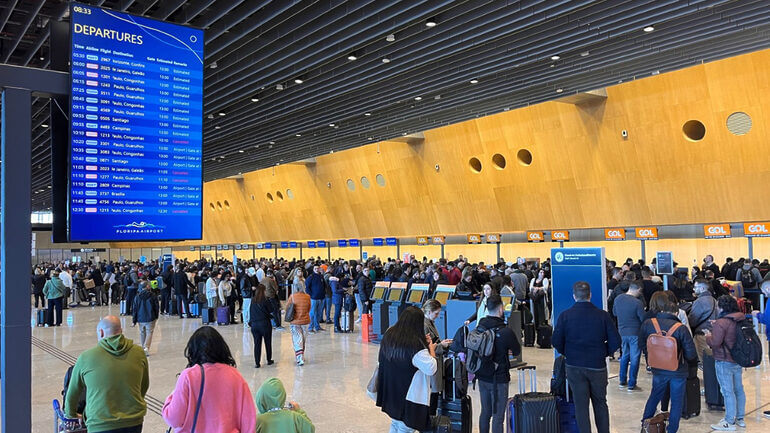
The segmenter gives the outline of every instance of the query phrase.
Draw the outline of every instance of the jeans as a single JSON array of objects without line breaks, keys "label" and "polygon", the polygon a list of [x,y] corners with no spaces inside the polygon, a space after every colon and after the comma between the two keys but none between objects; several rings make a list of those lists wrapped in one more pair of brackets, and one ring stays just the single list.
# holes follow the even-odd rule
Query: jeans
[{"label": "jeans", "polygon": [[137,288],[128,288],[126,292],[126,305],[127,315],[131,315],[132,314],[133,302],[137,294]]},{"label": "jeans", "polygon": [[670,414],[667,429],[667,433],[673,433],[678,431],[679,424],[682,413],[682,409],[684,401],[685,387],[687,379],[686,376],[679,376],[664,374],[657,374],[653,373],[652,388],[644,409],[643,419],[647,419],[654,416],[658,405],[667,390],[670,392]]},{"label": "jeans", "polygon": [[[358,312],[359,310],[359,315],[362,314],[364,314],[363,304],[359,293],[355,293],[355,298],[357,306]],[[360,315],[358,320],[360,321]]]},{"label": "jeans", "polygon": [[253,338],[254,350],[253,348],[254,354],[255,364],[260,366],[261,356],[261,350],[262,342],[264,341],[266,355],[266,359],[268,362],[272,362],[272,325],[268,322],[259,321],[255,326],[250,327]]},{"label": "jeans", "polygon": [[324,301],[323,299],[317,300],[315,299],[311,299],[311,303],[310,316],[311,322],[309,328],[310,331],[319,330],[321,329],[319,322],[322,320],[323,307]]},{"label": "jeans", "polygon": [[270,299],[270,303],[271,302],[274,308],[275,313],[273,317],[275,323],[274,324],[276,328],[282,328],[282,322],[281,307],[282,309],[280,298],[276,296],[276,297]]},{"label": "jeans", "polygon": [[252,299],[250,298],[243,298],[243,303],[242,314],[243,322],[244,326],[248,325],[250,320],[250,308]]},{"label": "jeans", "polygon": [[397,421],[399,420],[392,419],[390,428],[389,433],[413,433],[416,431],[415,430],[405,425],[402,421]]},{"label": "jeans", "polygon": [[100,306],[107,303],[107,294],[103,284],[99,286],[95,286],[94,290],[96,299],[95,300],[97,305]]},{"label": "jeans", "polygon": [[181,295],[176,295],[176,300],[178,309],[179,317],[182,318],[184,314],[190,315],[188,299],[185,293]]},{"label": "jeans", "polygon": [[325,315],[326,319],[326,322],[331,322],[332,318],[332,298],[330,297],[326,297],[324,301],[323,309],[323,313],[321,317],[322,320]]},{"label": "jeans", "polygon": [[721,392],[724,397],[725,407],[725,414],[724,418],[729,424],[733,424],[738,420],[743,420],[745,417],[745,412],[746,398],[742,382],[742,367],[735,363],[717,360],[715,363],[717,379],[719,383]]},{"label": "jeans", "polygon": [[[63,296],[58,298],[50,299],[48,301],[48,326],[61,325],[62,321],[62,310]],[[56,313],[56,319],[54,322],[54,310]]]},{"label": "jeans", "polygon": [[508,399],[509,382],[494,384],[478,380],[481,405],[481,412],[479,416],[479,429],[480,433],[490,433],[490,418],[492,421],[491,433],[503,433],[503,427]]},{"label": "jeans", "polygon": [[171,297],[171,293],[170,289],[166,290],[166,289],[162,290],[161,289],[160,311],[161,314],[168,313],[170,313],[169,308],[170,301]]},{"label": "jeans", "polygon": [[342,297],[335,295],[333,299],[333,303],[335,308],[334,317],[334,326],[336,330],[341,328],[340,322],[340,318],[342,310],[343,302]]},{"label": "jeans", "polygon": [[567,365],[566,370],[566,374],[570,387],[573,392],[573,397],[575,404],[576,420],[581,433],[587,433],[591,432],[591,425],[589,411],[589,401],[593,407],[594,417],[598,433],[609,433],[609,414],[606,397],[607,393],[608,374],[606,369],[597,370],[571,366]]},{"label": "jeans", "polygon": [[151,345],[152,337],[156,321],[152,321],[154,322],[139,323],[140,331],[140,344],[144,349],[149,350]]},{"label": "jeans", "polygon": [[[629,389],[632,389],[636,386],[638,373],[640,364],[640,358],[641,354],[638,342],[639,336],[622,336],[622,355],[620,359],[620,365],[619,380],[621,384],[627,384]],[[629,362],[630,364],[630,372],[629,369]]]}]

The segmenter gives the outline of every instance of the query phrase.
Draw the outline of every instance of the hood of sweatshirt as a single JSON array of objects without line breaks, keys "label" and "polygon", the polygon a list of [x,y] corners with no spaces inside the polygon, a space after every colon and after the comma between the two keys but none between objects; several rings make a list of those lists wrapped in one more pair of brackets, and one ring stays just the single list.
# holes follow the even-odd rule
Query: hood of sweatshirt
[{"label": "hood of sweatshirt", "polygon": [[286,392],[282,383],[278,378],[268,378],[262,385],[257,392],[256,397],[256,405],[260,415],[272,409],[279,408],[283,408],[286,398]]},{"label": "hood of sweatshirt", "polygon": [[125,338],[125,336],[121,334],[117,335],[104,338],[97,344],[109,353],[114,356],[120,356],[128,352],[133,345],[133,340]]}]

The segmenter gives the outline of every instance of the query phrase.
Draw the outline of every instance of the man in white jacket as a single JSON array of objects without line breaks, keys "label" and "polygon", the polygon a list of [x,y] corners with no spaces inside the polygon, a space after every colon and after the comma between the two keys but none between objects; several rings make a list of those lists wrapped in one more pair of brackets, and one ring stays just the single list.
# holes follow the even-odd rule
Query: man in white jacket
[{"label": "man in white jacket", "polygon": [[[59,277],[64,285],[67,289],[67,293],[72,293],[73,299],[73,304],[79,305],[81,301],[78,296],[77,292],[72,290],[73,281],[68,269],[65,268],[61,270]],[[66,307],[67,303],[66,294],[65,295],[64,304]]]}]

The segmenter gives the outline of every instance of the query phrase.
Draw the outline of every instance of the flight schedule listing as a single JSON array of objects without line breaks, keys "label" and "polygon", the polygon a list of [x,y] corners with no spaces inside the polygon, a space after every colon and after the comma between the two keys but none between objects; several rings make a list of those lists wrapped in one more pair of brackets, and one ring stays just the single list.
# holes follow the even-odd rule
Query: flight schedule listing
[{"label": "flight schedule listing", "polygon": [[69,208],[69,236],[72,241],[148,240],[200,239],[202,234],[202,160],[203,34],[201,30],[80,4],[72,4],[71,9],[71,117]]}]

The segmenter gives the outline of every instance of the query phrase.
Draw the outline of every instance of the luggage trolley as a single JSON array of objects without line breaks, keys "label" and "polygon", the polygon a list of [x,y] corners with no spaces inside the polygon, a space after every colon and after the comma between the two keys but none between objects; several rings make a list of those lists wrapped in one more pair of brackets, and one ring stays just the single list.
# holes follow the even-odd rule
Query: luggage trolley
[{"label": "luggage trolley", "polygon": [[438,284],[432,298],[441,303],[441,311],[434,322],[439,334],[439,336],[442,340],[448,338],[447,333],[446,311],[447,301],[453,297],[455,292],[456,286],[450,285]]},{"label": "luggage trolley", "polygon": [[382,337],[389,326],[389,304],[386,300],[386,295],[391,282],[379,281],[375,283],[375,284],[371,298],[374,302],[371,308],[372,320],[372,330],[375,335],[376,333],[375,341],[379,341]]},{"label": "luggage trolley", "polygon": [[53,402],[54,422],[54,433],[87,433],[87,430],[83,420],[78,418],[72,419],[65,417],[58,400],[54,398]]},{"label": "luggage trolley", "polygon": [[392,282],[387,296],[388,310],[388,327],[395,325],[401,312],[406,306],[403,301],[403,296],[406,289],[407,283],[403,282]]}]

